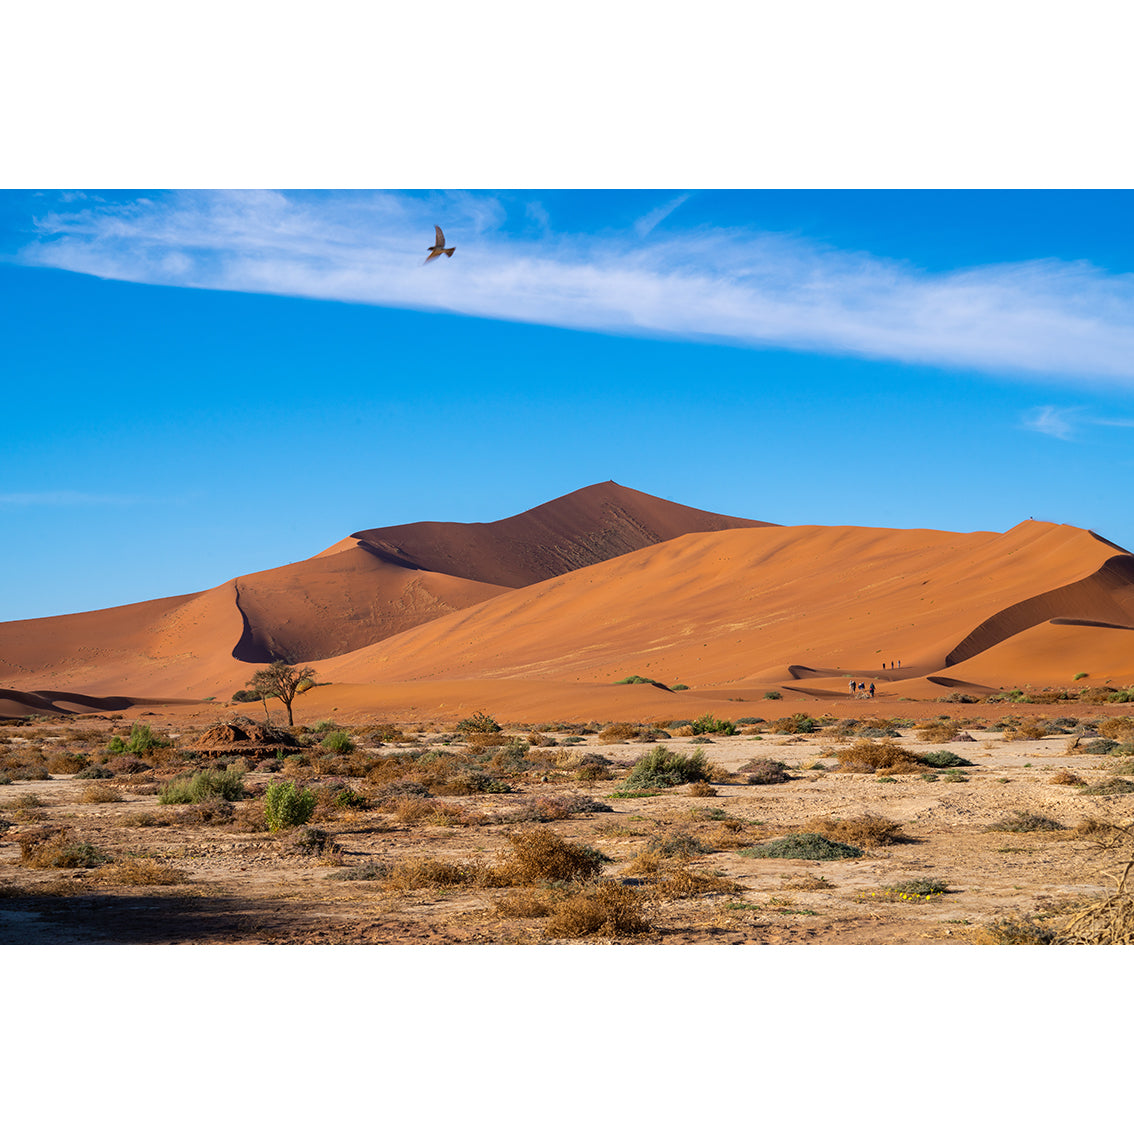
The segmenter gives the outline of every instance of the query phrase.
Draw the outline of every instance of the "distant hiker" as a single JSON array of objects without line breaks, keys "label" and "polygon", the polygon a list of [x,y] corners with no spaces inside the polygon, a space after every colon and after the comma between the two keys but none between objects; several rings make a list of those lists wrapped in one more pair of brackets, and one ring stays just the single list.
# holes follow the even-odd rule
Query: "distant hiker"
[{"label": "distant hiker", "polygon": [[886,669],[886,663],[884,662],[882,662],[882,670],[885,671]]},{"label": "distant hiker", "polygon": [[852,696],[855,694],[857,686],[855,681],[853,679],[849,684],[850,692]]},{"label": "distant hiker", "polygon": [[858,686],[858,690],[861,691],[865,691],[866,687],[865,683],[859,683]]},{"label": "distant hiker", "polygon": [[869,688],[869,697],[874,700],[875,694],[875,684],[871,681]]}]

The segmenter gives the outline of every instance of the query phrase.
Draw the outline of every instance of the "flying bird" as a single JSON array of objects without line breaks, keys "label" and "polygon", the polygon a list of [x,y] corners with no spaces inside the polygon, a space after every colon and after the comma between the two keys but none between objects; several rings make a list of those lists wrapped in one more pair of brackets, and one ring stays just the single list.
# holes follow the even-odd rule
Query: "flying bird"
[{"label": "flying bird", "polygon": [[444,235],[440,227],[435,224],[436,244],[428,249],[429,255],[424,263],[427,263],[443,254],[451,258],[452,255],[455,250],[455,246],[446,248]]}]

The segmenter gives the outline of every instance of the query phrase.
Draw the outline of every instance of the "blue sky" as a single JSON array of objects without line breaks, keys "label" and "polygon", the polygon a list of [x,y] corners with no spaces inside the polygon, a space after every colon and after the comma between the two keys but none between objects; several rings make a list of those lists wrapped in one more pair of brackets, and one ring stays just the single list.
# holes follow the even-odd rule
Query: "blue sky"
[{"label": "blue sky", "polygon": [[[6,428],[0,454],[0,620],[38,617],[205,589],[229,578],[308,557],[357,529],[420,520],[492,521],[606,478],[699,508],[784,523],[1003,530],[1030,516],[1084,526],[1134,548],[1134,519],[1124,491],[1134,464],[1134,245],[1128,221],[1132,194],[1119,191],[675,191],[0,192],[0,339]],[[437,222],[457,254],[422,266]]]}]

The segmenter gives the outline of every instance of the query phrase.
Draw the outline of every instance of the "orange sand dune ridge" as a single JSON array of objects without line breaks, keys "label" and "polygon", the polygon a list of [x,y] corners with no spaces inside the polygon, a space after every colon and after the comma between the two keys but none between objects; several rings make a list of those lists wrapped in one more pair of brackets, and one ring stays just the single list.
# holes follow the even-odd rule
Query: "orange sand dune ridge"
[{"label": "orange sand dune ridge", "polygon": [[816,527],[759,528],[687,535],[487,601],[316,667],[324,679],[353,682],[426,681],[478,678],[608,683],[635,673],[671,684],[680,682],[697,688],[801,683],[821,687],[846,688],[846,672],[881,683],[948,671],[951,657],[967,658],[974,641],[979,652],[1054,617],[1097,620],[1134,627],[1134,558],[1080,528],[1028,521],[1003,534]]}]

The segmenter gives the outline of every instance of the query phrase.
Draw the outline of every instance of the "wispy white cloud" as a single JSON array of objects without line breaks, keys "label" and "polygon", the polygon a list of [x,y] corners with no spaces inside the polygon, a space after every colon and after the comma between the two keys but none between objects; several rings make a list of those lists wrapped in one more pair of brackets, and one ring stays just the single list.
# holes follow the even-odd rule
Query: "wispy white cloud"
[{"label": "wispy white cloud", "polygon": [[1049,405],[1035,408],[1026,415],[1023,421],[1024,428],[1064,440],[1069,439],[1075,431],[1075,423],[1072,419],[1077,411],[1071,409],[1054,407]]},{"label": "wispy white cloud", "polygon": [[691,194],[686,193],[681,195],[673,200],[656,208],[635,222],[634,227],[636,233],[641,239],[653,231],[657,226],[690,198]]},{"label": "wispy white cloud", "polygon": [[[438,311],[607,332],[718,341],[996,372],[1033,374],[1130,385],[1134,380],[1134,276],[1109,274],[1088,263],[1043,260],[933,273],[907,263],[764,232],[716,227],[656,233],[656,212],[639,222],[639,232],[518,236],[504,232],[505,209],[495,198],[474,194],[217,192],[174,193],[125,205],[92,204],[39,217],[38,238],[21,252],[22,262],[136,282],[280,294]],[[421,266],[435,223],[441,224],[457,256]]]}]

